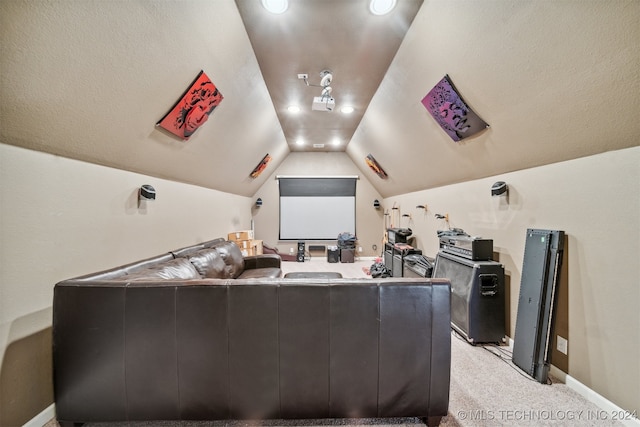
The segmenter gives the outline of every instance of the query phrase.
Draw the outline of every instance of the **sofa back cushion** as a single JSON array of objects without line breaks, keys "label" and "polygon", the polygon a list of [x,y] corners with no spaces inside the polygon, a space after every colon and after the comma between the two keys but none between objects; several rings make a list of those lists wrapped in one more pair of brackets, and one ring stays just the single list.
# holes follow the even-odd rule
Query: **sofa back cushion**
[{"label": "sofa back cushion", "polygon": [[225,279],[232,278],[228,275],[229,273],[227,267],[220,253],[215,249],[203,249],[189,256],[188,259],[198,272],[203,278],[218,278]]},{"label": "sofa back cushion", "polygon": [[240,250],[236,243],[229,241],[224,241],[212,246],[220,255],[226,266],[225,271],[226,275],[225,278],[232,278],[234,279],[240,276],[244,270],[244,259]]},{"label": "sofa back cushion", "polygon": [[186,258],[177,258],[149,267],[133,272],[127,276],[123,277],[127,280],[136,281],[163,279],[200,279],[201,277],[199,273],[193,265]]}]

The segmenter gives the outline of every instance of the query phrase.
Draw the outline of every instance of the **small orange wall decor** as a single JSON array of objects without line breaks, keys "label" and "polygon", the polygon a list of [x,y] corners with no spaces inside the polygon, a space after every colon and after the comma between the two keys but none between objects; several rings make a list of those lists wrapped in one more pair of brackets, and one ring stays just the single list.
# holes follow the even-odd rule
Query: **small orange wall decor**
[{"label": "small orange wall decor", "polygon": [[188,140],[193,133],[206,122],[209,116],[222,100],[223,96],[205,73],[201,70],[197,77],[178,101],[171,109],[156,125],[157,126],[184,140]]},{"label": "small orange wall decor", "polygon": [[250,174],[251,179],[252,178],[257,178],[267,166],[268,164],[271,160],[271,156],[267,153],[259,163],[253,170]]},{"label": "small orange wall decor", "polygon": [[365,159],[366,164],[382,179],[387,179],[388,177],[387,173],[382,168],[371,154],[368,154]]}]

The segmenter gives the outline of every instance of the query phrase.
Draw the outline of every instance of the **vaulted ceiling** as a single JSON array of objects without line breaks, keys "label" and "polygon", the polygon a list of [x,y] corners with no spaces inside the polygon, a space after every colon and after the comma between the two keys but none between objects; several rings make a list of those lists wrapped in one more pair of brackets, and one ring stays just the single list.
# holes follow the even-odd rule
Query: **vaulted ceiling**
[{"label": "vaulted ceiling", "polygon": [[[48,2],[0,1],[1,73],[0,142],[251,197],[291,151],[344,151],[384,197],[480,178],[638,145],[640,129],[637,112],[640,107],[640,29],[640,3],[634,0],[579,2],[571,0],[546,1],[400,0],[392,13],[382,17],[370,15],[367,0],[289,0],[289,11],[275,16],[262,9],[258,0],[187,0],[113,2],[53,0]],[[154,126],[171,108],[203,69],[225,98],[187,142],[159,130]],[[449,75],[467,104],[491,127],[457,143],[442,130],[419,101],[445,75]],[[310,111],[312,97],[320,95],[320,71],[331,70],[336,109],[331,112]],[[267,153],[273,158],[267,172],[252,180],[248,174]],[[382,180],[363,161],[370,153],[389,174]],[[337,109],[348,102],[356,109],[349,117],[341,114]],[[288,115],[287,107],[295,102],[303,108],[297,116]],[[308,72],[309,87],[296,75]],[[304,147],[294,144],[300,137],[306,141]],[[340,145],[329,145],[337,135]],[[313,143],[326,145],[314,150]]]},{"label": "vaulted ceiling", "polygon": [[[240,12],[290,150],[295,151],[344,151],[388,69],[423,0],[407,0],[399,2],[390,14],[379,16],[369,12],[368,1],[325,0],[321,1],[293,1],[285,13],[275,15],[267,11],[258,0],[235,0]],[[321,78],[328,73],[331,78],[323,88]],[[312,109],[313,100],[320,97],[319,108]],[[330,95],[322,96],[325,86],[332,88]],[[342,113],[342,107],[353,107],[353,112]],[[297,113],[287,110],[291,106],[300,108]],[[297,78],[299,74],[308,75],[306,79]]]}]

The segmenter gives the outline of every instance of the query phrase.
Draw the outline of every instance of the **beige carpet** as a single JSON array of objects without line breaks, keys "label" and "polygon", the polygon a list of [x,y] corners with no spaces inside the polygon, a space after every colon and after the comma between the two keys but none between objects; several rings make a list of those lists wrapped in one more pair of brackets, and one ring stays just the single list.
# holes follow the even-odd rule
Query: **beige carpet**
[{"label": "beige carpet", "polygon": [[[442,418],[440,425],[444,427],[463,426],[477,427],[492,426],[620,426],[623,424],[611,420],[610,415],[555,379],[551,384],[540,384],[525,374],[511,362],[510,348],[503,346],[473,346],[452,333],[452,357],[449,415]],[[387,419],[371,418],[367,419],[338,419],[243,421],[183,422],[146,422],[90,423],[86,427],[183,427],[300,426],[351,426],[364,425],[387,426],[407,426],[424,425],[419,418],[399,418]],[[283,263],[283,271],[333,271],[342,273],[344,277],[367,277],[362,268],[372,265],[373,260],[361,260],[351,264],[331,263],[314,258],[310,262],[301,263],[289,262]],[[44,427],[57,427],[57,423],[52,420]]]}]

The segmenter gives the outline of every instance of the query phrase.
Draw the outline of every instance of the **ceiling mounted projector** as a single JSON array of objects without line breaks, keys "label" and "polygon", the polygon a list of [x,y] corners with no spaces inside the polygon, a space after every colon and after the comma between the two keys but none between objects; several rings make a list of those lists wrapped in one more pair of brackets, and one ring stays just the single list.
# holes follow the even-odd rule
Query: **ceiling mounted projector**
[{"label": "ceiling mounted projector", "polygon": [[313,98],[312,109],[314,111],[332,112],[335,107],[335,102],[334,98],[330,97],[322,96],[318,96]]}]

